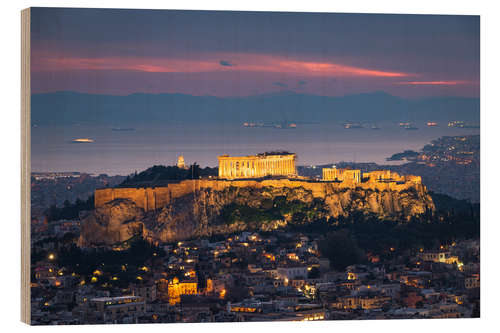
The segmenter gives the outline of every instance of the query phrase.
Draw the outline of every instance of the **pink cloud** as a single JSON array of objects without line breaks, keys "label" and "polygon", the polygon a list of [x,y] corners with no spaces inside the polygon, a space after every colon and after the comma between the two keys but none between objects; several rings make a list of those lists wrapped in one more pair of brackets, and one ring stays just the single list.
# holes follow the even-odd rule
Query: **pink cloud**
[{"label": "pink cloud", "polygon": [[[157,58],[153,57],[111,57],[93,58],[69,56],[47,53],[41,53],[32,55],[32,71],[38,72],[47,71],[101,70],[110,70],[133,71],[156,73],[190,73],[213,72],[224,72],[231,71],[273,73],[294,74],[312,77],[397,77],[404,77],[413,75],[407,73],[364,68],[345,65],[333,62],[296,59],[270,55],[254,54],[220,54],[196,55],[202,59]],[[221,59],[229,59],[238,65],[224,66],[220,64]]]},{"label": "pink cloud", "polygon": [[461,85],[476,84],[475,82],[467,81],[463,81],[458,80],[454,81],[415,81],[401,82],[397,82],[397,84],[406,85],[444,85],[442,86],[450,85],[448,86],[457,85]]}]

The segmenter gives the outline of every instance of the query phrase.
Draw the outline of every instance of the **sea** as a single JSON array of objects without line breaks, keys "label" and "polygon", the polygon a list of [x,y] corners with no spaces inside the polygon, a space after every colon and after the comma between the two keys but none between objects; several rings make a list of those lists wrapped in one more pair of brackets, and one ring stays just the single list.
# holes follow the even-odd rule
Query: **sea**
[{"label": "sea", "polygon": [[[202,167],[208,166],[213,167],[218,165],[217,156],[223,154],[236,155],[250,155],[267,151],[286,151],[296,153],[298,157],[297,165],[313,165],[334,164],[340,162],[374,162],[380,164],[396,164],[402,162],[387,162],[385,158],[405,150],[420,150],[425,145],[442,136],[471,135],[480,133],[479,128],[462,128],[448,127],[446,122],[435,127],[429,127],[424,123],[416,123],[417,130],[404,129],[395,122],[377,123],[378,129],[371,129],[371,127],[346,129],[339,123],[325,123],[297,124],[296,128],[281,129],[270,127],[244,127],[240,124],[220,124],[178,123],[141,125],[131,128],[115,128],[108,126],[98,126],[87,124],[33,126],[31,130],[31,167],[33,172],[75,171],[93,174],[126,175],[144,170],[152,165],[175,165],[178,155],[183,155],[187,164],[196,163]],[[94,142],[75,143],[74,139],[89,139]]]}]

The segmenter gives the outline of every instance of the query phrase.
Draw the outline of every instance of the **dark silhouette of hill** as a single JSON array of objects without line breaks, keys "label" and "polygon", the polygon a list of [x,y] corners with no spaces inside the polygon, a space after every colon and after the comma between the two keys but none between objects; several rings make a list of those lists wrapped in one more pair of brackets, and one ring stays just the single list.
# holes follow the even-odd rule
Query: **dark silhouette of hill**
[{"label": "dark silhouette of hill", "polygon": [[420,121],[434,120],[439,121],[460,120],[479,123],[479,98],[446,97],[417,99],[406,99],[379,92],[333,97],[297,93],[288,91],[245,97],[231,97],[197,96],[182,94],[151,94],[137,93],[125,96],[92,94],[65,91],[32,95],[32,123],[37,125],[86,123],[98,125],[152,123],[164,122],[239,123],[246,121],[257,121],[268,122],[288,120],[298,122],[353,121],[399,121],[403,120]]}]

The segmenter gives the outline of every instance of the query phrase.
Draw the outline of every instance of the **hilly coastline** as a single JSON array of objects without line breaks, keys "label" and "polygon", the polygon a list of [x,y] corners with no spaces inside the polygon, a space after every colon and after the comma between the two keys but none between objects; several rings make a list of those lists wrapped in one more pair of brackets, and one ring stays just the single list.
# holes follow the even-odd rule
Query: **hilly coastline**
[{"label": "hilly coastline", "polygon": [[221,97],[166,93],[162,94],[149,94],[137,93],[126,96],[82,93],[66,91],[51,93],[33,94],[31,98],[32,104],[32,123],[39,125],[83,124],[88,123],[103,125],[117,124],[124,126],[158,122],[156,121],[215,123],[221,122],[240,123],[247,121],[257,121],[270,122],[292,120],[296,122],[351,121],[369,121],[373,122],[410,120],[415,121],[427,121],[431,119],[438,121],[446,121],[457,119],[475,123],[479,123],[479,98],[442,97],[415,99],[405,99],[382,92],[367,93],[334,97],[297,93],[290,91],[245,97]]}]

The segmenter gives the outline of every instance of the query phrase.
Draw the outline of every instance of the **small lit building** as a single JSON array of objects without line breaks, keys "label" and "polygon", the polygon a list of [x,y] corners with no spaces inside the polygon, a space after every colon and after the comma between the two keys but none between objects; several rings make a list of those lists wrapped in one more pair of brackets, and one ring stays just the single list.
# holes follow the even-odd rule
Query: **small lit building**
[{"label": "small lit building", "polygon": [[454,264],[461,264],[458,257],[456,256],[451,256],[450,251],[428,252],[427,251],[419,254],[420,258],[424,261],[429,261],[439,263]]},{"label": "small lit building", "polygon": [[307,279],[308,272],[307,267],[308,266],[298,266],[292,265],[288,266],[282,266],[277,268],[277,277],[286,281],[297,279]]},{"label": "small lit building", "polygon": [[192,279],[181,281],[177,278],[173,278],[171,282],[168,284],[168,288],[169,304],[174,305],[180,303],[180,297],[184,295],[194,295],[198,294],[198,285],[196,280]]}]

